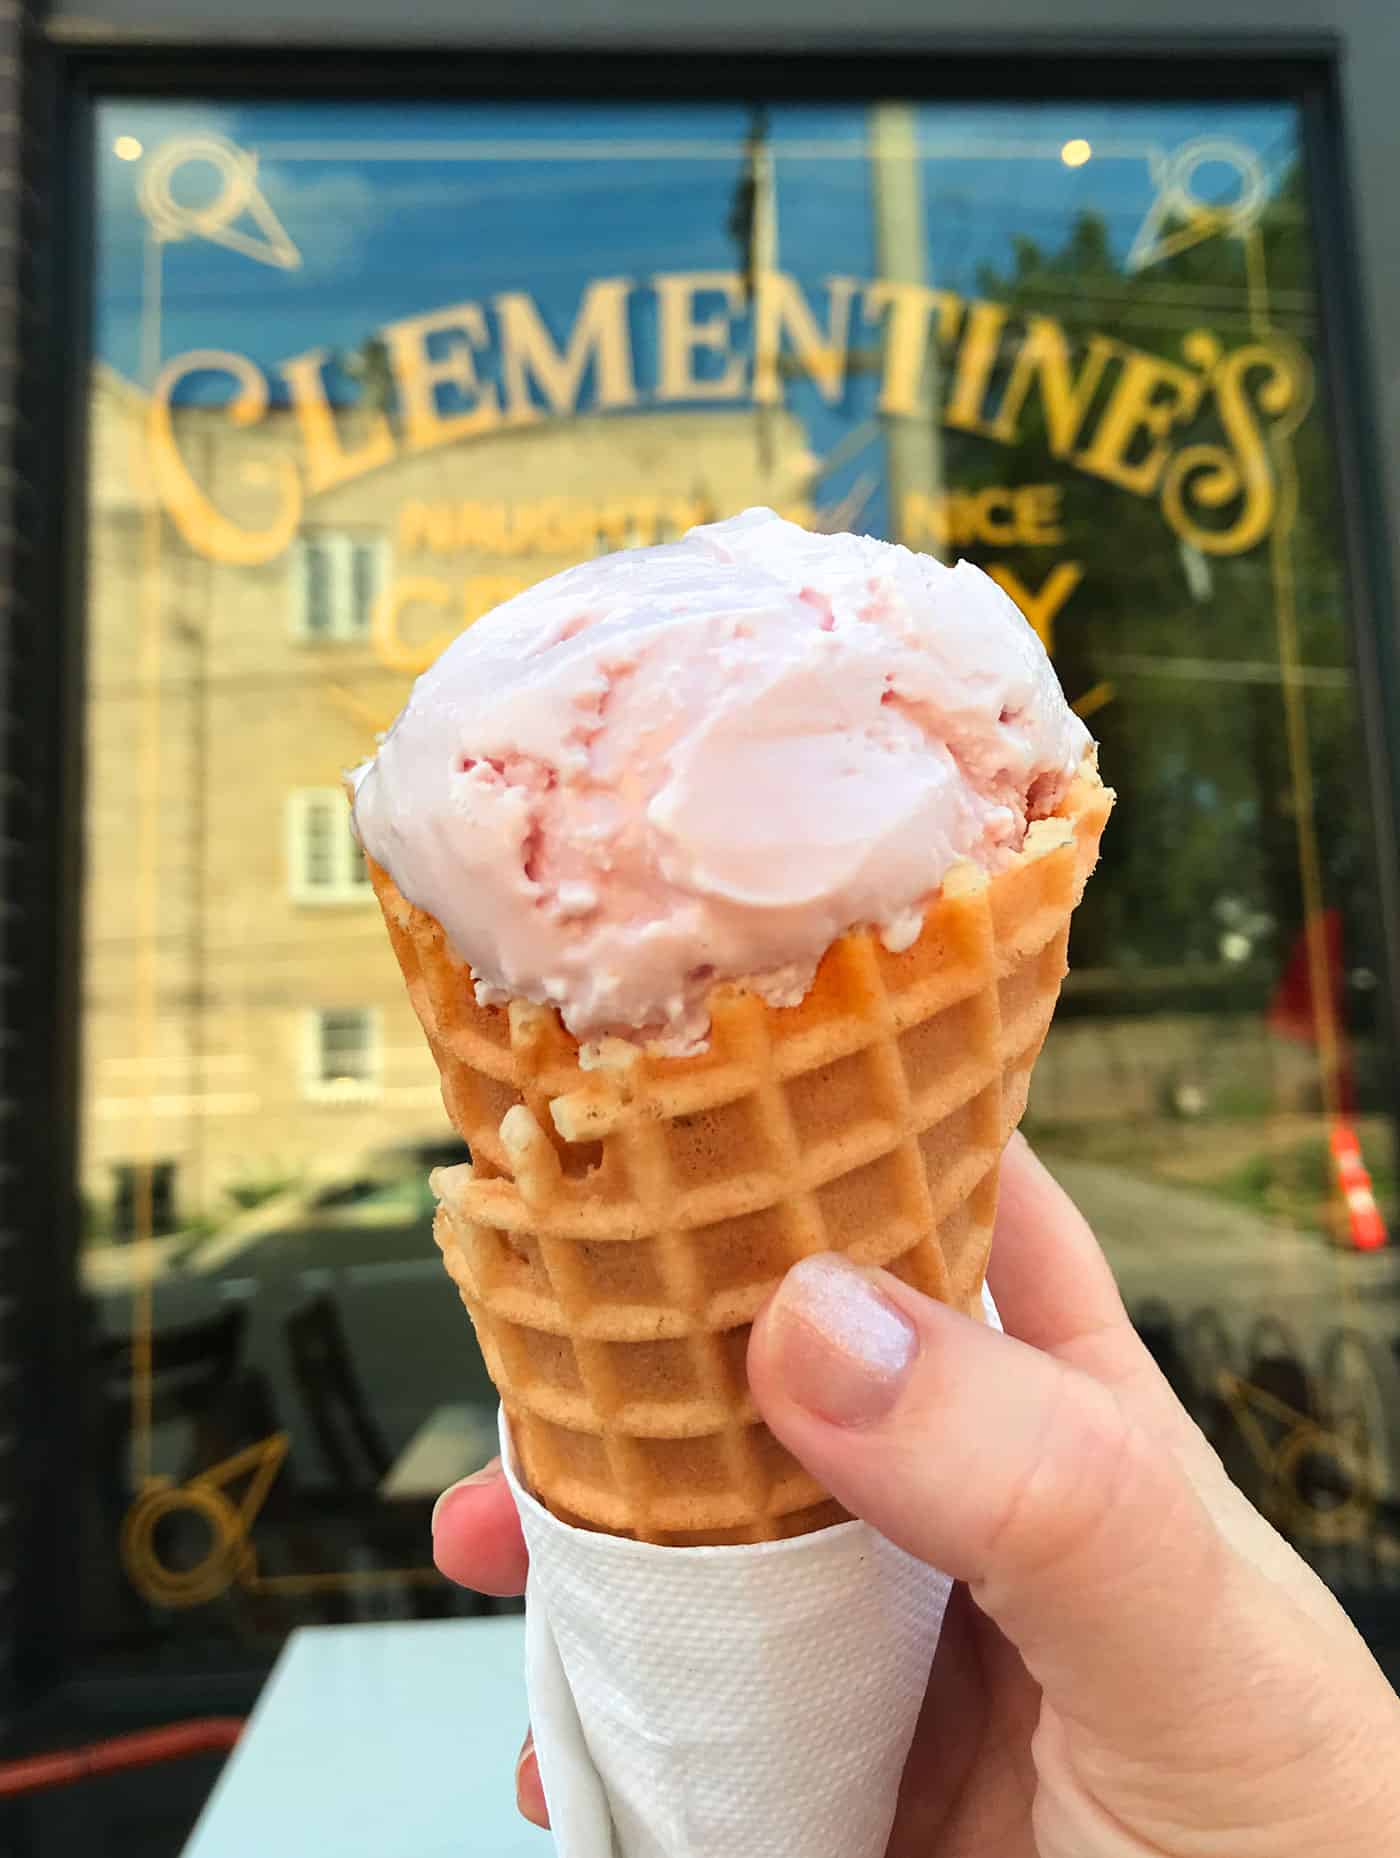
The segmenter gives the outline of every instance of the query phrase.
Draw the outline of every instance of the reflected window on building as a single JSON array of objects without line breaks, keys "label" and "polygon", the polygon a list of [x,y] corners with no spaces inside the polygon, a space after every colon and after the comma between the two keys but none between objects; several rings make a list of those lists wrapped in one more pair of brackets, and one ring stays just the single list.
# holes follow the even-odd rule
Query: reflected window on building
[{"label": "reflected window on building", "polygon": [[381,1081],[380,1035],[378,1014],[372,1007],[318,1009],[308,1016],[309,1060],[307,1072],[307,1095],[332,1101],[361,1100],[376,1093]]},{"label": "reflected window on building", "polygon": [[321,787],[295,790],[287,797],[289,887],[292,898],[301,903],[363,903],[373,898],[366,863],[349,821],[345,792],[339,788]]},{"label": "reflected window on building", "polygon": [[311,642],[365,642],[371,633],[374,605],[387,583],[388,546],[382,538],[322,532],[299,536],[294,546],[296,599],[293,626],[296,636]]}]

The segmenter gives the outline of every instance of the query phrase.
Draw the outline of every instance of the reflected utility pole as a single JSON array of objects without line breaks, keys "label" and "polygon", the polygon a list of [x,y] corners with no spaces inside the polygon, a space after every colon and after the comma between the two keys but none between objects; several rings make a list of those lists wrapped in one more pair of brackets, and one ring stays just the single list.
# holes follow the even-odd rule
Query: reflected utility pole
[{"label": "reflected utility pole", "polygon": [[[765,108],[754,107],[746,139],[744,166],[731,209],[729,231],[739,247],[741,276],[746,300],[754,319],[754,367],[757,376],[762,358],[758,355],[759,327],[756,305],[765,280],[776,272],[778,264],[778,225],[774,166]],[[760,476],[767,480],[775,464],[775,407],[755,401],[754,410]]]},{"label": "reflected utility pole", "polygon": [[[884,280],[923,285],[930,284],[922,179],[917,146],[917,111],[912,104],[888,103],[874,106],[870,113],[869,138],[877,273]],[[942,400],[936,339],[930,338],[913,417],[882,415],[890,530],[893,539],[914,545],[906,531],[906,499],[913,493],[933,499],[943,488]]]}]

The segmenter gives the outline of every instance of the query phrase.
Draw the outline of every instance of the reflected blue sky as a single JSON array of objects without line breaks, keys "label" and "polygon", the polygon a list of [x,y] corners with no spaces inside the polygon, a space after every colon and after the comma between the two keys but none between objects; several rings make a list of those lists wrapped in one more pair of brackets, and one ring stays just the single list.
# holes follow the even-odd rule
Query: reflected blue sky
[{"label": "reflected blue sky", "polygon": [[[101,105],[96,117],[98,194],[95,335],[98,355],[129,378],[142,378],[141,313],[146,225],[137,199],[143,165],[169,141],[213,133],[257,154],[259,186],[303,257],[298,270],[277,270],[197,237],[167,244],[162,261],[161,357],[196,348],[238,349],[267,367],[310,348],[353,349],[388,320],[508,289],[529,289],[557,337],[566,330],[586,280],[600,275],[647,279],[654,271],[732,268],[737,256],[729,221],[743,166],[749,108],[725,103],[683,105],[259,103],[245,107],[119,100]],[[1297,116],[1291,105],[1045,105],[928,105],[917,112],[928,278],[969,293],[983,267],[1008,270],[1019,237],[1054,250],[1086,210],[1102,216],[1115,254],[1125,256],[1156,196],[1162,160],[1200,138],[1220,138],[1251,151],[1272,188],[1297,154]],[[868,110],[847,104],[775,106],[767,115],[777,184],[779,261],[823,308],[822,282],[834,272],[869,277],[875,270]],[[821,455],[872,410],[873,382],[857,376],[840,407],[828,407],[808,383],[795,383],[788,398]],[[654,331],[642,291],[632,321],[638,377],[644,392],[652,371]],[[1200,196],[1228,200],[1239,184],[1235,169],[1209,162],[1194,177]],[[1057,151],[1078,136],[1095,151],[1081,168],[1066,167]],[[133,138],[145,152],[137,162],[116,157],[118,138]],[[187,191],[201,180],[193,168],[180,179]],[[857,341],[877,332],[857,323]]]}]

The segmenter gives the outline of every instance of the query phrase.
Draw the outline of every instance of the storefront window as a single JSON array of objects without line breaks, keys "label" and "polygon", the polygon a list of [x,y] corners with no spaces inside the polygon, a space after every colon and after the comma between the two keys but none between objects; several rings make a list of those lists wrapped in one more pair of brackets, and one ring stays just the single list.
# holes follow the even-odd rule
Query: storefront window
[{"label": "storefront window", "polygon": [[427,1563],[431,1499],[493,1450],[491,1389],[432,1242],[428,1168],[460,1156],[351,835],[340,785],[442,645],[499,600],[561,567],[763,502],[813,527],[862,529],[987,568],[1028,614],[1095,733],[1120,803],[1074,937],[1074,971],[1035,1082],[1027,1128],[1104,1237],[1141,1330],[1244,1487],[1358,1608],[1400,1581],[1400,1387],[1387,1224],[1396,1200],[1370,826],[1320,362],[1320,306],[1299,115],[1292,105],[942,106],[110,104],[98,110],[89,492],[83,1159],[90,1466],[83,1635],[94,1660],[261,1656],[301,1621],[436,1611],[454,1604]]}]

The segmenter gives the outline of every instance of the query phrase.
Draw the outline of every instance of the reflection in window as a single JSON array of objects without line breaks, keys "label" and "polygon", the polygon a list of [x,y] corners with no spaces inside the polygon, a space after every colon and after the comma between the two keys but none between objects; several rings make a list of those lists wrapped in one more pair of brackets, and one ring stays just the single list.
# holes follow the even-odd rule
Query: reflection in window
[{"label": "reflection in window", "polygon": [[336,788],[295,789],[289,797],[288,822],[289,893],[299,903],[333,903],[358,902],[370,898],[371,892],[366,862],[350,827],[348,804],[343,794]]},{"label": "reflection in window", "polygon": [[179,1224],[176,1208],[177,1163],[163,1160],[147,1164],[124,1162],[112,1164],[113,1190],[110,1236],[118,1240],[128,1240],[147,1230],[154,1238],[176,1231]]},{"label": "reflection in window", "polygon": [[[142,1389],[116,1385],[115,1441],[82,1468],[109,1492],[84,1552],[100,1579],[82,1603],[87,1644],[201,1661],[232,1642],[262,1658],[291,1625],[392,1605],[439,1612],[449,1600],[426,1566],[427,1515],[330,1484],[316,1423],[292,1375],[285,1313],[333,1291],[363,1397],[396,1456],[441,1412],[496,1401],[433,1252],[429,1168],[464,1159],[353,840],[339,772],[366,756],[446,640],[544,575],[766,502],[812,528],[858,530],[983,567],[1024,610],[1097,738],[1120,805],[1075,930],[1070,978],[1031,1092],[1030,1133],[1103,1238],[1148,1345],[1229,1466],[1342,1590],[1400,1584],[1400,1426],[1395,1249],[1363,1257],[1397,1198],[1384,990],[1326,399],[1310,385],[1320,312],[1299,116],[1287,103],[775,107],[758,121],[730,102],[674,106],[663,142],[650,109],[281,102],[211,109],[103,104],[94,277],[84,1012],[86,1279],[106,1333],[157,1368],[246,1298],[242,1403],[219,1409],[183,1461],[141,1431]],[[283,1437],[291,1447],[248,1537],[268,1594],[228,1587],[177,1618],[122,1563],[128,1462],[187,1480]],[[207,132],[241,149],[255,198],[300,264],[251,239],[169,238],[148,265],[142,164],[111,152],[131,132],[183,182]],[[135,494],[131,457],[159,466],[149,396],[159,361],[173,440],[157,511]],[[241,356],[267,383],[265,413],[240,423],[234,382],[202,367],[211,350]],[[1260,1443],[1272,1426],[1329,1430],[1337,1475]],[[476,1468],[474,1425],[451,1477]]]},{"label": "reflection in window", "polygon": [[307,1095],[318,1098],[359,1100],[378,1091],[381,1070],[378,1014],[372,1007],[318,1009],[309,1014],[308,1059],[305,1081]]},{"label": "reflection in window", "polygon": [[296,545],[293,628],[297,636],[308,641],[364,641],[370,637],[374,604],[387,579],[387,545],[384,538],[314,530],[300,537]]}]

